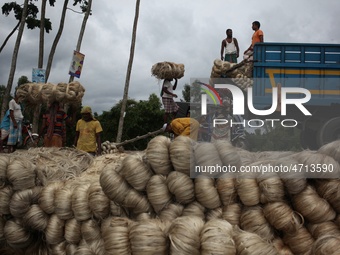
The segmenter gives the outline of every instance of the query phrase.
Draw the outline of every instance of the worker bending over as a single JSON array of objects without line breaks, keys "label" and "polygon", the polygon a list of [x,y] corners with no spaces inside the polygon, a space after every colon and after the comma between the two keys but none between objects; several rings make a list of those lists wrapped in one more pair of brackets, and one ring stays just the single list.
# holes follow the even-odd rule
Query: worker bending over
[{"label": "worker bending over", "polygon": [[189,136],[192,140],[197,140],[198,133],[199,127],[199,122],[196,120],[192,118],[184,117],[186,118],[178,118],[174,119],[168,124],[164,124],[163,129],[166,132],[173,133],[175,136],[175,138],[180,135],[185,136]]}]

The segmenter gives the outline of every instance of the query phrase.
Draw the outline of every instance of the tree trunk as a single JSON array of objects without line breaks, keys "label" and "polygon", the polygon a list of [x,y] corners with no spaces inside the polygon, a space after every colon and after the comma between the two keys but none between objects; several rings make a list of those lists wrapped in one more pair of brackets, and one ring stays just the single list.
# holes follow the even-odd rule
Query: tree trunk
[{"label": "tree trunk", "polygon": [[22,21],[19,21],[12,31],[10,33],[6,38],[0,48],[0,52],[1,52],[7,43],[10,38],[18,28],[21,22]]},{"label": "tree trunk", "polygon": [[46,68],[46,83],[48,80],[49,76],[53,60],[54,55],[58,44],[63,31],[65,20],[67,8],[69,0],[65,0],[64,3],[61,17],[58,31],[52,45],[48,59],[47,65]]},{"label": "tree trunk", "polygon": [[1,119],[3,119],[4,114],[6,110],[8,107],[10,93],[12,89],[13,82],[16,68],[17,59],[19,51],[20,45],[21,40],[25,26],[25,23],[27,14],[28,4],[29,0],[25,0],[21,19],[18,33],[13,53],[10,72],[4,98],[2,105],[1,112]]},{"label": "tree trunk", "polygon": [[46,4],[47,0],[42,0],[41,7],[40,27],[39,47],[39,53],[38,64],[38,68],[43,68],[44,47],[44,28],[46,8]]},{"label": "tree trunk", "polygon": [[[89,16],[91,12],[92,0],[89,0],[88,3],[87,9],[84,16],[81,28],[79,35],[77,44],[76,49],[76,51],[80,52],[81,45],[85,30],[87,21]],[[69,79],[69,82],[72,82],[74,80],[74,76],[71,75]]]},{"label": "tree trunk", "polygon": [[136,36],[137,28],[139,13],[140,0],[136,0],[135,16],[134,20],[132,38],[131,44],[129,61],[127,71],[123,97],[121,110],[118,128],[118,130],[116,142],[120,143],[122,137],[124,120],[127,101],[128,99],[128,94],[130,79],[133,61],[134,56],[134,52],[136,40]]},{"label": "tree trunk", "polygon": [[[44,48],[44,41],[45,29],[44,31],[45,26],[45,22],[46,4],[47,0],[42,0],[41,7],[40,27],[39,47],[38,67],[39,68],[43,68]],[[34,133],[38,133],[39,120],[41,109],[41,104],[37,104],[34,109],[33,115],[32,130]],[[46,79],[45,77],[45,81],[46,83]]]}]

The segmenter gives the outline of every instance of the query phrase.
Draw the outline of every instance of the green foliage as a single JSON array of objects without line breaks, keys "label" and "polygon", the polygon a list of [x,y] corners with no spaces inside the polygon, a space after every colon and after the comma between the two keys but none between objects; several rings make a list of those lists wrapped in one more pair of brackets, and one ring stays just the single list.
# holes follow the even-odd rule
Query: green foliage
[{"label": "green foliage", "polygon": [[189,84],[185,84],[184,87],[184,89],[182,91],[182,95],[185,102],[190,102],[190,86]]},{"label": "green foliage", "polygon": [[300,130],[296,128],[281,127],[283,126],[278,125],[273,128],[268,128],[266,132],[265,129],[258,129],[253,133],[246,132],[246,138],[250,146],[250,151],[298,151],[302,150],[300,143]]},{"label": "green foliage", "polygon": [[[37,15],[39,12],[39,10],[37,6],[31,2],[28,5],[27,16],[25,21],[28,29],[32,29],[39,28],[40,26],[40,21],[41,20],[37,19]],[[18,4],[15,2],[8,2],[10,3],[5,3],[2,7],[2,15],[3,13],[6,17],[7,16],[13,11],[14,13],[15,19],[19,22],[21,19],[23,7]],[[49,33],[52,29],[52,24],[49,19],[45,19],[44,26],[46,33]],[[54,4],[55,0],[50,0],[50,5],[54,6]]]},{"label": "green foliage", "polygon": [[30,82],[27,76],[21,76],[18,80],[18,87],[23,84],[28,83],[32,82],[31,81]]},{"label": "green foliage", "polygon": [[[148,133],[157,130],[163,126],[163,111],[160,109],[162,104],[156,94],[151,94],[148,100],[137,101],[133,99],[128,99],[126,109],[123,132],[122,141],[128,140]],[[102,141],[106,141],[115,142],[116,136],[118,129],[119,120],[122,101],[118,102],[109,112],[104,111],[100,116],[96,117],[100,122],[103,128],[103,132]],[[144,150],[146,147],[148,142],[151,138],[143,139],[130,144],[125,145],[124,148],[128,150]]]}]

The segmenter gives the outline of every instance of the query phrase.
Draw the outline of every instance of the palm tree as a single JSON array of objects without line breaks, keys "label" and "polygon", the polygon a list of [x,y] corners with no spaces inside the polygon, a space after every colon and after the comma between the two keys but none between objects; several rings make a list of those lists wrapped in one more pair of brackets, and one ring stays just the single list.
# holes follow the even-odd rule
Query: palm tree
[{"label": "palm tree", "polygon": [[138,21],[139,13],[140,0],[136,0],[135,15],[133,27],[132,40],[131,42],[130,53],[129,61],[127,71],[123,97],[118,128],[117,138],[116,141],[117,143],[121,142],[122,132],[123,131],[124,117],[126,108],[126,104],[128,99],[128,94],[130,79],[133,61],[136,38],[136,34]]},{"label": "palm tree", "polygon": [[17,37],[12,57],[12,59],[9,77],[3,101],[1,111],[1,119],[2,119],[7,108],[7,106],[9,102],[9,98],[12,87],[13,82],[16,68],[17,59],[19,51],[21,39],[22,37],[25,25],[28,7],[28,4],[29,0],[25,0],[24,3],[21,20]]}]

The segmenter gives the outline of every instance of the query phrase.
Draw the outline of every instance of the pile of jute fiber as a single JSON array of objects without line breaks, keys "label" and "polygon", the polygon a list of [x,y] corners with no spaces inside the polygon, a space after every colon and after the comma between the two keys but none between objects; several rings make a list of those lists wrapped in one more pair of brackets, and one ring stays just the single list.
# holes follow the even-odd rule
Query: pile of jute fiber
[{"label": "pile of jute fiber", "polygon": [[29,83],[23,84],[19,86],[16,92],[20,99],[24,101],[28,102],[32,104],[39,104],[43,102],[46,103],[52,103],[53,101],[57,101],[63,103],[67,103],[71,105],[79,105],[84,95],[85,91],[84,87],[77,81],[74,81],[70,83],[58,83],[57,85],[49,83]]},{"label": "pile of jute fiber", "polygon": [[213,65],[211,72],[210,78],[212,79],[221,78],[231,78],[232,81],[239,87],[243,90],[245,90],[253,85],[252,74],[253,67],[253,63],[251,62],[243,61],[239,64],[231,63],[227,61],[223,61],[219,59],[215,59],[217,60],[214,60]]},{"label": "pile of jute fiber", "polygon": [[153,65],[151,69],[151,74],[157,78],[158,79],[172,79],[174,78],[179,79],[183,77],[184,76],[185,68],[184,64],[182,64],[171,62],[166,61],[162,62],[159,62]]},{"label": "pile of jute fiber", "polygon": [[[79,174],[61,174],[62,179],[48,178],[42,183],[40,175],[46,176],[52,163],[46,164],[42,175],[37,162],[44,160],[44,152],[32,153],[33,159],[26,155],[0,155],[0,215],[0,254],[189,254],[338,254],[340,242],[340,194],[339,190],[340,156],[340,140],[321,147],[318,151],[286,152],[261,152],[253,153],[235,148],[229,142],[197,143],[186,137],[178,137],[172,141],[164,136],[157,136],[150,141],[145,151],[136,153],[122,153],[108,154],[87,160],[87,168],[78,166]],[[190,179],[191,166],[230,165],[238,169],[242,166],[269,166],[299,164],[310,166],[317,164],[332,165],[332,176],[322,172],[311,176],[303,172],[279,172],[263,175],[256,172],[232,176],[225,174],[198,175]],[[78,164],[88,157],[77,150],[59,150],[59,154],[66,153],[63,165],[74,165],[65,161],[68,156],[72,162],[77,154]]]}]

